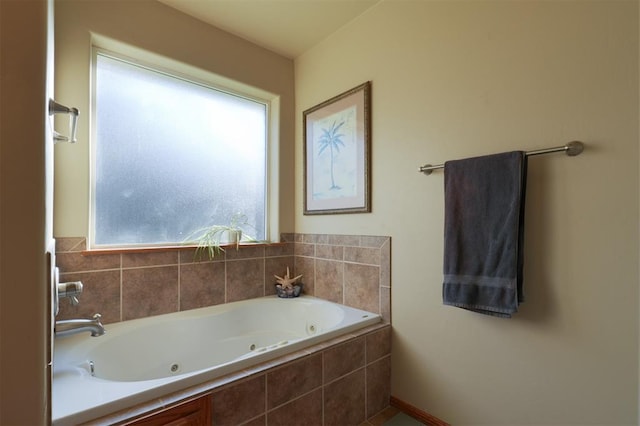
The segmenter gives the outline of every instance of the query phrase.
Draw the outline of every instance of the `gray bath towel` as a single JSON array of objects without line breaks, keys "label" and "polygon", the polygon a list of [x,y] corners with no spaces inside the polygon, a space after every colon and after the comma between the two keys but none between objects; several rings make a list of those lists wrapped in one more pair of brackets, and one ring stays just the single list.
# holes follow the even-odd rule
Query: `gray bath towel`
[{"label": "gray bath towel", "polygon": [[524,216],[527,158],[523,151],[505,153],[445,162],[445,197],[444,275],[443,294],[444,304],[455,306],[490,315],[508,318],[517,311],[519,303],[524,300],[522,284]]}]

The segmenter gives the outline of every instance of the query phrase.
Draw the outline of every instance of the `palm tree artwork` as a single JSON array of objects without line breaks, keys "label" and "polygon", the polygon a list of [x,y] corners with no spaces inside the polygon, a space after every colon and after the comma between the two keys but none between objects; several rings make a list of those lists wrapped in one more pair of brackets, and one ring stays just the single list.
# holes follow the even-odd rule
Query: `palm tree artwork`
[{"label": "palm tree artwork", "polygon": [[312,199],[317,200],[332,200],[343,199],[355,196],[357,192],[357,174],[358,154],[356,108],[352,106],[328,115],[317,120],[312,125],[312,148],[309,153],[312,158],[311,164],[312,186]]},{"label": "palm tree artwork", "polygon": [[320,156],[328,149],[329,154],[331,183],[330,190],[338,190],[342,188],[336,184],[334,174],[334,161],[335,155],[339,154],[341,147],[346,147],[343,140],[344,134],[339,133],[340,128],[345,124],[344,120],[339,123],[334,120],[329,128],[322,128],[321,130],[322,134],[318,140],[319,147],[318,156]]}]

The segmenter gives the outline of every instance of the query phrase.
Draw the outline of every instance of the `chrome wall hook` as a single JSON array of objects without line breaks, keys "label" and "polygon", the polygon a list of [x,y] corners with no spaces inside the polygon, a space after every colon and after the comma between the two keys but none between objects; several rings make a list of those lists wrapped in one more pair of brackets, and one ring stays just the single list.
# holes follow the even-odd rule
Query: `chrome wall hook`
[{"label": "chrome wall hook", "polygon": [[71,108],[61,104],[50,98],[49,103],[49,115],[52,116],[56,114],[69,114],[70,118],[69,123],[69,136],[65,136],[61,134],[54,130],[53,132],[54,138],[54,143],[61,142],[67,142],[74,143],[76,142],[77,126],[77,119],[80,111],[76,108],[71,107]]}]

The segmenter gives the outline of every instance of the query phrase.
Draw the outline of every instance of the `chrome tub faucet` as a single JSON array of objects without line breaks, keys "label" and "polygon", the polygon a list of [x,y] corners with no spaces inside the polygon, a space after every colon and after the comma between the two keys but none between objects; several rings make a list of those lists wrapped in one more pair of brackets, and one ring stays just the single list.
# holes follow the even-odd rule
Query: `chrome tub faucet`
[{"label": "chrome tub faucet", "polygon": [[[97,313],[90,319],[72,319],[55,321],[54,332],[56,337],[60,337],[80,333],[85,331],[89,331],[93,337],[101,336],[105,333],[105,329],[101,321],[101,315]],[[54,270],[55,299],[54,300],[54,315],[58,314],[60,298],[69,298],[71,305],[75,306],[79,304],[78,296],[83,292],[83,285],[80,281],[61,283],[59,281],[59,270],[56,266]]]},{"label": "chrome tub faucet", "polygon": [[93,338],[105,334],[105,329],[101,321],[101,315],[97,313],[94,314],[92,319],[80,319],[60,320],[55,322],[55,336],[60,337],[80,333],[88,330]]}]

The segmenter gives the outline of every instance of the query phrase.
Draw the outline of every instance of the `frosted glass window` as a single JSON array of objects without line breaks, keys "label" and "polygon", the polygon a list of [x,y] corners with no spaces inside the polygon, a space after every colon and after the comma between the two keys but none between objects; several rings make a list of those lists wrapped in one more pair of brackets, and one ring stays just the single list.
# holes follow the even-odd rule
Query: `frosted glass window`
[{"label": "frosted glass window", "polygon": [[95,66],[95,144],[93,154],[93,246],[156,245],[181,243],[197,229],[214,224],[228,224],[232,216],[238,213],[245,216],[248,224],[243,227],[244,233],[258,240],[265,240],[266,160],[267,108],[266,104],[104,55],[97,54]]}]

